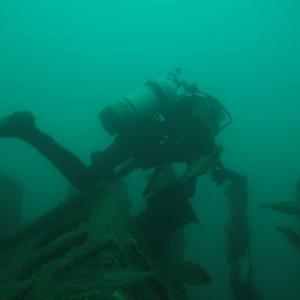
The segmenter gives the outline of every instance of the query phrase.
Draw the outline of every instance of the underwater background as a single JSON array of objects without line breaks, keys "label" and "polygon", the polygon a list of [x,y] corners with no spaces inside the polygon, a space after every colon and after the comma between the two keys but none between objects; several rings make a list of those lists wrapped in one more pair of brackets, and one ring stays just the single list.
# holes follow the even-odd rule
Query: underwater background
[{"label": "underwater background", "polygon": [[[53,136],[56,140],[76,154],[88,164],[91,151],[104,149],[112,140],[101,127],[97,114],[107,104],[117,100],[141,86],[147,79],[166,74],[178,66],[184,67],[183,78],[199,84],[200,89],[218,98],[233,116],[233,123],[217,136],[217,142],[225,147],[221,160],[226,167],[247,176],[249,195],[249,218],[251,229],[251,251],[255,285],[263,293],[264,299],[279,299],[300,300],[300,253],[276,230],[276,226],[300,226],[293,217],[261,208],[260,203],[295,200],[296,184],[300,177],[300,17],[300,4],[297,0],[197,1],[112,1],[103,3],[95,0],[10,1],[0,1],[0,118],[16,111],[29,110],[35,114],[38,127]],[[202,226],[190,225],[186,227],[187,241],[186,255],[188,259],[199,261],[211,275],[213,282],[208,286],[190,288],[190,299],[225,300],[230,299],[230,288],[228,282],[229,266],[226,260],[225,236],[224,227],[228,219],[227,199],[223,195],[224,186],[216,186],[207,175],[198,178],[198,191],[192,202]],[[26,189],[23,211],[23,222],[26,223],[52,208],[64,200],[69,184],[55,168],[34,149],[20,141],[13,139],[0,139],[0,170],[22,181]],[[127,178],[133,200],[138,202],[145,182],[137,171]]]}]

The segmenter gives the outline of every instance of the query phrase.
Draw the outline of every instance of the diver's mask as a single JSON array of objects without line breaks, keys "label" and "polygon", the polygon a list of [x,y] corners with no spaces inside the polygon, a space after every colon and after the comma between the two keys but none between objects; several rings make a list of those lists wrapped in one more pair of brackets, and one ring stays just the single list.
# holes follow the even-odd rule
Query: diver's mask
[{"label": "diver's mask", "polygon": [[132,93],[126,96],[121,100],[108,105],[98,114],[103,127],[110,135],[115,135],[139,125],[143,120],[147,120],[157,113],[167,113],[173,105],[172,105],[176,99],[177,93],[176,85],[170,80],[165,77],[160,77],[155,80],[150,80],[143,86]]}]

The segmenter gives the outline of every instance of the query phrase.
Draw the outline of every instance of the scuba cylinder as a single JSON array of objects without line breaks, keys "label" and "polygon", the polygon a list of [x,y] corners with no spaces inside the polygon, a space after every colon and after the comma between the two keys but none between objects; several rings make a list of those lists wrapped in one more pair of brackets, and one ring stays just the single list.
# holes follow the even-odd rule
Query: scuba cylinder
[{"label": "scuba cylinder", "polygon": [[151,117],[157,113],[164,113],[168,111],[177,97],[177,90],[176,86],[172,81],[165,77],[160,77],[155,80],[148,80],[145,85],[123,98],[123,99],[108,105],[98,114],[103,127],[110,135],[114,135],[138,125],[142,121]]}]

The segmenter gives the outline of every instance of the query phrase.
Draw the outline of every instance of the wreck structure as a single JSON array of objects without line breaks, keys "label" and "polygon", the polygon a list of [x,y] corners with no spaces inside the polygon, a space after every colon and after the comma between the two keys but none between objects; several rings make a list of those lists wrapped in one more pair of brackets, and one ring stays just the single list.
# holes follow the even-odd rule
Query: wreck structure
[{"label": "wreck structure", "polygon": [[[127,187],[121,180],[112,184],[102,184],[85,192],[81,192],[72,196],[59,206],[14,233],[3,238],[0,242],[0,300],[66,300],[70,299],[75,300],[91,299],[104,300],[165,300],[176,299],[184,300],[184,284],[178,279],[172,278],[172,274],[162,275],[157,272],[157,265],[151,257],[130,217]],[[168,290],[170,283],[173,288]]]},{"label": "wreck structure", "polygon": [[[225,195],[228,199],[229,219],[225,227],[225,231],[227,236],[227,260],[231,267],[233,272],[238,273],[242,267],[242,263],[249,263],[246,277],[243,273],[244,278],[238,278],[242,281],[235,280],[237,281],[231,284],[233,300],[262,300],[263,298],[260,292],[255,288],[251,263],[251,233],[248,214],[248,201],[247,178],[241,174],[228,170],[227,176],[229,181],[228,185],[224,192]],[[233,274],[238,277],[243,274]],[[242,260],[248,260],[247,262],[243,262]],[[234,268],[238,268],[235,271]]]}]

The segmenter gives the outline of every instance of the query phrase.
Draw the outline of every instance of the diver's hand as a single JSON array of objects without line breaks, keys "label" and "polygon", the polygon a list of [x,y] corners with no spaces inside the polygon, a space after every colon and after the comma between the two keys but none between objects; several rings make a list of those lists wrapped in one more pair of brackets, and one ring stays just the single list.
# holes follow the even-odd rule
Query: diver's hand
[{"label": "diver's hand", "polygon": [[215,181],[217,185],[220,185],[226,181],[227,177],[227,171],[225,167],[223,166],[221,162],[217,162],[214,166],[211,172],[211,179]]}]

